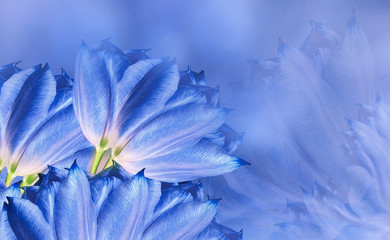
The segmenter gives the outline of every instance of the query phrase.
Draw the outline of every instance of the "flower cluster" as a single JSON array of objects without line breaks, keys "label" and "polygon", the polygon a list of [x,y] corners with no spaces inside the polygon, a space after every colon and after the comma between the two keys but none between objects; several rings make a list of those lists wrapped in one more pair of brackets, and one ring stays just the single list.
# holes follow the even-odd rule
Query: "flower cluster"
[{"label": "flower cluster", "polygon": [[[0,187],[1,202],[0,239],[241,239],[242,235],[218,223],[216,212],[218,200],[206,200],[201,183],[194,184],[190,181],[203,177],[221,175],[248,163],[232,154],[243,137],[224,123],[230,110],[219,106],[219,89],[205,86],[204,72],[197,73],[190,70],[179,72],[175,61],[168,58],[149,59],[143,50],[122,51],[107,41],[103,41],[91,50],[83,43],[78,53],[74,81],[63,71],[61,75],[53,75],[48,66],[35,66],[26,70],[19,69],[16,63],[0,67],[0,169],[7,169],[5,182]],[[15,178],[22,176],[24,180],[11,184]],[[23,187],[23,195],[18,188]]]},{"label": "flower cluster", "polygon": [[218,200],[207,200],[203,193],[202,184],[189,182],[181,184],[163,184],[159,181],[145,178],[143,170],[136,175],[132,175],[125,171],[120,165],[115,163],[109,168],[94,176],[88,176],[74,163],[68,171],[50,167],[47,174],[42,174],[36,185],[25,188],[24,198],[20,198],[20,192],[16,186],[1,190],[3,195],[8,196],[1,216],[0,239],[146,239],[241,239],[243,235],[217,223],[216,216],[216,209]]}]

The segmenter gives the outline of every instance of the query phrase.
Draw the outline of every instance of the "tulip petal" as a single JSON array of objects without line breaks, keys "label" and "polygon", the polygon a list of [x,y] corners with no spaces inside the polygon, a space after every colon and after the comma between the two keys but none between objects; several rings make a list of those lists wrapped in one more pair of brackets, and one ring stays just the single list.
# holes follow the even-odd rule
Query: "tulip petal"
[{"label": "tulip petal", "polygon": [[204,229],[208,226],[216,214],[217,202],[215,199],[210,201],[198,202],[193,202],[181,204],[174,207],[160,216],[145,232],[143,238],[147,240],[154,239],[193,239]]},{"label": "tulip petal", "polygon": [[17,240],[17,238],[14,233],[9,223],[8,218],[7,212],[6,210],[2,208],[0,218],[0,239],[11,240]]},{"label": "tulip petal", "polygon": [[72,89],[70,88],[64,88],[57,90],[56,96],[49,109],[49,112],[53,114],[67,107],[71,104],[72,104]]},{"label": "tulip petal", "polygon": [[137,85],[150,70],[157,65],[161,63],[163,59],[149,59],[145,60],[141,60],[129,66],[125,71],[121,80],[116,87],[116,98],[115,105],[116,103],[115,109],[118,109],[127,95],[132,92]]},{"label": "tulip petal", "polygon": [[85,136],[94,146],[100,146],[100,142],[107,122],[110,110],[111,88],[110,78],[103,61],[95,54],[89,51],[86,45],[84,43],[79,50],[76,62],[76,69],[73,90],[73,104],[76,115]]},{"label": "tulip petal", "polygon": [[57,84],[57,90],[63,89],[66,88],[71,89],[73,85],[73,80],[62,68],[62,73],[60,75],[56,75],[55,77]]},{"label": "tulip petal", "polygon": [[67,176],[65,172],[65,171],[49,165],[48,167],[49,169],[48,173],[44,176],[42,178],[40,185],[41,188],[44,187],[48,186],[51,182],[58,182],[62,183],[66,178]]},{"label": "tulip petal", "polygon": [[125,182],[113,191],[111,193],[101,208],[98,220],[98,226],[97,239],[101,240],[110,239],[140,239],[144,230],[143,228],[145,219],[144,212],[147,207],[148,201],[148,186],[147,179],[143,176],[143,172],[139,172],[134,178],[135,179]]},{"label": "tulip petal", "polygon": [[225,137],[222,133],[218,132],[214,132],[216,133],[212,133],[204,136],[204,140],[205,139],[212,142],[221,147],[223,147],[225,143]]},{"label": "tulip petal", "polygon": [[90,147],[81,150],[66,158],[52,165],[54,166],[61,169],[63,168],[67,168],[72,165],[72,163],[76,160],[77,163],[79,167],[83,170],[90,170],[91,161],[95,153],[95,149],[94,147]]},{"label": "tulip petal", "polygon": [[139,127],[143,123],[157,113],[161,111],[168,99],[174,94],[177,89],[179,79],[177,66],[175,61],[166,61],[151,69],[136,86],[131,93],[126,96],[116,118],[115,127],[118,131],[119,136],[118,149],[120,151],[134,134],[135,129]]},{"label": "tulip petal", "polygon": [[163,156],[176,151],[184,146],[196,143],[200,138],[217,130],[224,122],[228,114],[228,110],[207,105],[195,104],[189,104],[183,106],[177,107],[155,118],[140,130],[131,140],[124,149],[122,153],[117,159],[124,161],[136,161]]},{"label": "tulip petal", "polygon": [[49,224],[45,220],[39,208],[34,204],[28,200],[24,199],[14,198],[8,198],[9,203],[6,207],[9,223],[11,227],[18,239],[32,240],[34,239],[38,240],[43,239],[55,239],[51,233]]},{"label": "tulip petal", "polygon": [[205,75],[203,70],[198,73],[192,71],[190,67],[187,67],[189,68],[185,71],[180,72],[180,85],[205,85]]},{"label": "tulip petal", "polygon": [[96,218],[94,209],[94,205],[91,199],[90,185],[84,172],[74,163],[72,166],[66,179],[62,184],[57,194],[55,205],[56,205],[54,217],[57,235],[58,239],[71,239],[90,240],[95,239],[96,229]]},{"label": "tulip petal", "polygon": [[132,175],[129,173],[120,165],[115,161],[114,160],[114,164],[111,167],[104,170],[93,177],[91,178],[93,179],[97,179],[105,177],[115,177],[119,179],[124,182],[126,182],[131,179],[134,175]]},{"label": "tulip petal", "polygon": [[237,132],[229,126],[225,124],[223,125],[222,125],[220,130],[221,132],[225,137],[225,143],[223,147],[227,152],[232,153],[236,150],[241,143],[244,136],[244,132],[240,133]]},{"label": "tulip petal", "polygon": [[212,106],[218,106],[219,102],[219,86],[215,87],[217,88],[208,87],[208,86],[197,85],[195,86],[191,86],[196,89],[206,96],[207,101],[207,105],[208,104]]},{"label": "tulip petal", "polygon": [[112,122],[112,118],[118,107],[120,103],[117,98],[118,94],[117,93],[118,88],[115,86],[121,81],[126,70],[129,66],[130,62],[125,53],[118,48],[114,45],[109,42],[109,40],[104,40],[99,43],[92,51],[96,53],[99,57],[99,58],[103,60],[109,77],[111,89],[110,103],[111,110],[109,112],[109,116],[106,128],[107,132],[111,126]]},{"label": "tulip petal", "polygon": [[306,38],[303,43],[301,47],[301,51],[307,55],[309,57],[311,57],[314,51],[319,48],[330,48],[332,49],[336,47],[340,40],[339,36],[333,29],[329,28],[323,24],[314,21],[310,21],[312,28],[311,32],[310,33]]},{"label": "tulip petal", "polygon": [[10,150],[17,158],[20,153],[18,152],[27,140],[34,132],[36,127],[43,123],[41,122],[46,119],[49,108],[55,97],[56,91],[56,83],[54,78],[49,69],[48,65],[46,65],[41,69],[37,70],[26,79],[10,110],[5,121],[3,132],[3,140],[10,148]]},{"label": "tulip petal", "polygon": [[40,191],[36,199],[36,205],[38,206],[42,213],[44,218],[49,225],[53,235],[54,236],[56,235],[55,228],[54,218],[55,204],[55,200],[57,192],[60,187],[60,183],[58,182],[52,182]]},{"label": "tulip petal", "polygon": [[113,177],[106,177],[102,178],[100,177],[95,180],[90,181],[91,187],[91,191],[92,199],[95,205],[95,209],[97,216],[99,213],[102,205],[107,198],[110,193],[117,187],[123,183],[119,178]]},{"label": "tulip petal", "polygon": [[152,220],[156,206],[158,203],[160,199],[161,195],[161,182],[156,180],[150,179],[148,179],[148,198],[147,205],[145,211],[145,224]]},{"label": "tulip petal", "polygon": [[176,189],[169,189],[162,191],[161,197],[155,209],[153,217],[153,221],[155,220],[162,214],[168,210],[179,204],[191,201],[193,200],[193,198],[190,193],[186,192]]},{"label": "tulip petal", "polygon": [[110,76],[111,81],[114,83],[113,87],[121,80],[125,71],[130,64],[130,62],[126,54],[108,40],[102,40],[98,45],[94,47],[92,51],[96,52],[100,57],[100,59],[103,59],[106,65],[106,68]]},{"label": "tulip petal", "polygon": [[238,232],[236,232],[229,228],[217,223],[214,220],[210,225],[197,236],[196,240],[219,240],[223,239],[234,240],[242,240],[242,231]]},{"label": "tulip petal", "polygon": [[178,182],[192,180],[201,177],[221,175],[234,170],[239,167],[248,163],[241,159],[230,155],[224,149],[209,141],[202,139],[195,145],[179,152],[155,158],[132,162],[120,162],[125,169],[130,172],[136,172],[145,167],[145,175],[150,178],[168,182]]},{"label": "tulip petal", "polygon": [[37,196],[39,192],[40,187],[38,186],[30,186],[25,188],[24,187],[24,191],[23,198],[27,199],[34,203],[35,203]]},{"label": "tulip petal", "polygon": [[146,54],[147,51],[151,49],[130,49],[132,50],[128,50],[124,51],[128,58],[131,63],[133,64],[141,60],[149,59],[149,58]]},{"label": "tulip petal", "polygon": [[16,73],[20,72],[21,70],[21,69],[17,67],[17,64],[21,62],[19,61],[13,63],[1,66],[0,67],[0,76],[6,80],[10,78],[10,77]]},{"label": "tulip petal", "polygon": [[80,149],[84,149],[90,146],[90,144],[85,138],[80,128],[73,110],[73,106],[68,106],[67,108],[57,113],[42,126],[32,139],[22,156],[15,174],[18,174],[24,176],[35,172],[44,170],[47,165],[52,165],[59,161],[72,155]]},{"label": "tulip petal", "polygon": [[195,103],[206,104],[207,102],[206,96],[199,91],[192,87],[186,86],[179,86],[177,90],[173,96],[167,101],[165,108],[166,111],[175,107],[191,103]]},{"label": "tulip petal", "polygon": [[8,115],[11,109],[15,102],[15,101],[25,82],[30,75],[35,72],[38,67],[37,65],[37,67],[33,67],[13,75],[8,81],[4,83],[1,89],[0,100],[0,122],[3,132],[5,122]]},{"label": "tulip petal", "polygon": [[374,100],[377,89],[375,75],[372,52],[371,51],[368,40],[363,30],[357,22],[353,13],[352,17],[349,21],[342,40],[341,40],[339,45],[333,53],[326,68],[325,68],[323,73],[324,79],[332,89],[340,100],[340,105],[345,116],[347,112],[350,117],[351,112],[355,113],[354,104],[359,103],[370,103]]},{"label": "tulip petal", "polygon": [[1,190],[0,191],[0,209],[3,209],[4,202],[7,202],[7,197],[11,197],[20,198],[21,196],[20,187],[19,189],[20,182],[16,182],[9,187],[5,189]]}]

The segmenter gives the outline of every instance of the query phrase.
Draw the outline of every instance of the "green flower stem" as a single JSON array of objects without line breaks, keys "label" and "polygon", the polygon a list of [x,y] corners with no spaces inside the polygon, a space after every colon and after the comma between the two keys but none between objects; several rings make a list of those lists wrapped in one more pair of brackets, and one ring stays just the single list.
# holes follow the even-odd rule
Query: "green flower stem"
[{"label": "green flower stem", "polygon": [[100,163],[101,160],[105,152],[105,150],[103,149],[100,149],[96,150],[95,158],[94,159],[90,173],[91,172],[92,174],[96,174],[96,172]]},{"label": "green flower stem", "polygon": [[30,185],[35,182],[38,178],[38,174],[34,173],[35,174],[31,174],[23,177],[22,184],[21,182],[20,187],[26,187]]},{"label": "green flower stem", "polygon": [[12,173],[8,172],[7,173],[7,174],[5,182],[5,183],[8,188],[11,184],[13,179]]},{"label": "green flower stem", "polygon": [[113,165],[113,161],[114,157],[115,156],[111,155],[110,156],[103,169],[105,169],[112,166]]}]

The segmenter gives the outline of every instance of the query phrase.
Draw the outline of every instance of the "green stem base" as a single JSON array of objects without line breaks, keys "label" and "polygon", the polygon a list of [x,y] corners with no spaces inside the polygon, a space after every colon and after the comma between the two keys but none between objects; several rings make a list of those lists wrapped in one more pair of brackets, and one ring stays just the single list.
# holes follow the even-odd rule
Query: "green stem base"
[{"label": "green stem base", "polygon": [[92,165],[90,173],[91,172],[92,174],[96,174],[96,172],[100,163],[101,160],[105,152],[105,150],[103,149],[99,149],[97,150],[96,151],[96,152],[94,160]]}]

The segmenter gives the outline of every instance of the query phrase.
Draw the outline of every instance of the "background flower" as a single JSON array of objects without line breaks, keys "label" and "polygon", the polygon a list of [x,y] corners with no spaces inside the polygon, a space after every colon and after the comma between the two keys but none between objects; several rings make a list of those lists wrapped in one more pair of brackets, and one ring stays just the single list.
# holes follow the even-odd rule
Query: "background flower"
[{"label": "background flower", "polygon": [[[312,30],[299,49],[287,45],[280,40],[278,58],[252,61],[253,68],[252,75],[253,81],[247,89],[247,94],[238,98],[251,110],[243,109],[247,125],[253,130],[246,134],[253,146],[245,145],[242,153],[250,159],[257,155],[257,161],[253,168],[243,169],[222,178],[209,180],[215,186],[209,191],[222,196],[230,194],[230,199],[222,208],[225,219],[230,218],[233,223],[238,215],[247,221],[250,239],[258,239],[257,234],[261,234],[263,239],[388,239],[388,209],[381,203],[387,201],[387,182],[388,174],[383,172],[388,168],[386,127],[388,118],[386,101],[378,96],[375,108],[368,106],[373,105],[378,90],[386,97],[388,93],[388,78],[382,77],[378,78],[374,70],[372,56],[367,38],[355,17],[353,12],[342,37],[325,25],[312,21]],[[247,201],[247,207],[235,208],[243,201]],[[232,209],[237,209],[234,216]]]}]

